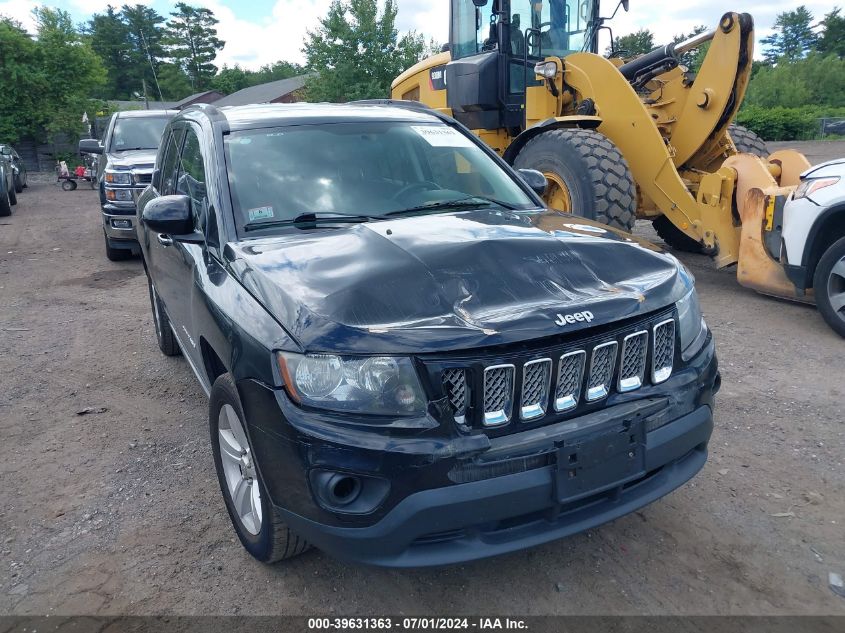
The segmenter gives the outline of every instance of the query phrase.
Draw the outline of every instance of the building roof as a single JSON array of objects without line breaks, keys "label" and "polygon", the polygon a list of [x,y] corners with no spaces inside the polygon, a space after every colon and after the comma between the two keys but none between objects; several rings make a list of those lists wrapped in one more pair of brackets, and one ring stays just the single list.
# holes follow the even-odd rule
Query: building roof
[{"label": "building roof", "polygon": [[306,84],[307,74],[294,77],[270,82],[246,88],[213,102],[217,107],[268,103],[302,88]]},{"label": "building roof", "polygon": [[199,99],[207,95],[212,94],[217,94],[221,96],[225,96],[220,91],[214,90],[208,90],[196,93],[195,93],[173,104],[172,108],[179,109],[192,104]]}]

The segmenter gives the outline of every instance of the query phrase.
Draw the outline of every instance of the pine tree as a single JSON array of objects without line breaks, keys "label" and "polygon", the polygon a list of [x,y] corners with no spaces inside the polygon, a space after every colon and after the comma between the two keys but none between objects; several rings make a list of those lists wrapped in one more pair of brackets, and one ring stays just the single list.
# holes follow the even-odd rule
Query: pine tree
[{"label": "pine tree", "polygon": [[179,1],[168,22],[166,43],[169,57],[184,70],[190,81],[193,89],[197,91],[207,89],[218,69],[214,64],[217,52],[223,48],[224,42],[218,38],[215,26],[218,22],[210,9],[191,6]]},{"label": "pine tree", "polygon": [[813,18],[812,13],[802,4],[795,10],[778,14],[774,27],[774,32],[768,37],[761,39],[761,43],[765,46],[764,55],[767,61],[773,64],[782,59],[790,61],[802,58],[815,47],[817,36],[813,31],[811,25]]}]

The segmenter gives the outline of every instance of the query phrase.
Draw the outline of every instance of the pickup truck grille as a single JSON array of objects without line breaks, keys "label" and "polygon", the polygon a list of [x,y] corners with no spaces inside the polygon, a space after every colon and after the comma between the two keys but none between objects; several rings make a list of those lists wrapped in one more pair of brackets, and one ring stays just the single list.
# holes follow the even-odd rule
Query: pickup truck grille
[{"label": "pickup truck grille", "polygon": [[600,405],[612,393],[629,393],[641,388],[650,380],[652,385],[666,381],[672,374],[675,358],[675,321],[671,312],[665,311],[659,315],[597,334],[589,331],[580,334],[579,338],[528,352],[518,351],[511,356],[498,354],[483,358],[425,361],[441,384],[448,407],[456,422],[463,426],[492,429],[539,422],[550,416],[576,415],[581,408]]}]

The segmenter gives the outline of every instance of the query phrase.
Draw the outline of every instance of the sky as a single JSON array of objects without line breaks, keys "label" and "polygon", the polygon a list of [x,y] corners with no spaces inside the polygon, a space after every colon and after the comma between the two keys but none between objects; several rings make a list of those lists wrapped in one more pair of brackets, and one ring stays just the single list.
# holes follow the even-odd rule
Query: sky
[{"label": "sky", "polygon": [[[217,35],[227,43],[218,56],[217,65],[238,65],[251,69],[280,60],[295,62],[305,61],[300,48],[307,31],[316,27],[319,18],[326,13],[331,0],[187,0],[188,4],[205,6],[213,10],[219,21]],[[630,13],[620,11],[610,25],[617,37],[647,27],[656,34],[656,43],[668,43],[674,35],[690,31],[697,25],[703,24],[715,28],[722,14],[730,10],[749,12],[754,17],[758,39],[769,34],[777,14],[795,8],[796,2],[787,0],[749,1],[744,5],[738,0],[726,2],[719,0],[682,0],[669,3],[664,0],[630,0]],[[400,32],[414,30],[441,43],[448,39],[448,0],[398,0],[397,26]],[[32,30],[31,9],[37,5],[60,6],[69,11],[76,21],[83,22],[93,13],[105,10],[109,0],[65,0],[61,2],[26,0],[0,0],[0,15],[13,17]],[[804,2],[818,20],[834,8],[833,2]],[[150,5],[166,17],[175,3],[162,0],[139,0],[143,4]],[[605,1],[603,13],[610,14],[615,5]],[[110,0],[114,5],[122,4],[121,0]],[[761,56],[758,45],[754,56]]]}]

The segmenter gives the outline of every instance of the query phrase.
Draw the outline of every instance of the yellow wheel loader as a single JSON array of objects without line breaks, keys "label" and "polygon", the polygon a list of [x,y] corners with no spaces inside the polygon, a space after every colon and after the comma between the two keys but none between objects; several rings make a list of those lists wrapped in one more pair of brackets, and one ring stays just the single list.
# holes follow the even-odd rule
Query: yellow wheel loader
[{"label": "yellow wheel loader", "polygon": [[[708,253],[720,268],[737,264],[739,283],[765,293],[812,303],[814,262],[788,265],[781,237],[784,203],[810,165],[802,154],[789,150],[769,154],[764,142],[751,132],[733,123],[750,78],[754,43],[753,20],[748,14],[725,13],[716,29],[678,44],[669,44],[626,62],[613,53],[607,58],[598,54],[598,36],[610,18],[600,17],[598,0],[450,0],[450,41],[446,51],[422,61],[394,79],[391,98],[417,101],[448,114],[469,128],[515,167],[540,170],[547,178],[546,202],[550,205],[630,232],[636,218],[651,220],[660,236],[674,248]],[[681,63],[682,55],[710,43],[698,73],[693,73]],[[821,254],[834,240],[804,250]]]}]

